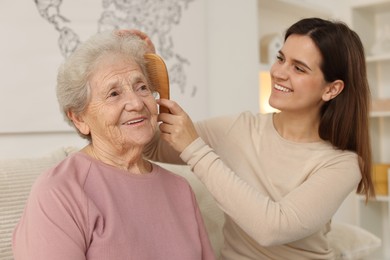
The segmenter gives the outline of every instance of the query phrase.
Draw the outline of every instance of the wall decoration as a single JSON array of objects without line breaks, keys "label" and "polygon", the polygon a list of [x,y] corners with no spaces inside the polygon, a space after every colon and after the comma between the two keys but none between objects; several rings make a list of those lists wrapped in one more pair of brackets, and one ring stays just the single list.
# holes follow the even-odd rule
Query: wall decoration
[{"label": "wall decoration", "polygon": [[278,33],[273,33],[263,36],[260,40],[260,62],[263,64],[272,65],[272,64],[276,59],[276,57],[283,44],[283,40],[282,36]]},{"label": "wall decoration", "polygon": [[[0,99],[0,133],[55,131],[67,131],[72,130],[63,121],[57,107],[57,102],[55,96],[55,85],[57,69],[60,63],[75,50],[80,43],[91,35],[98,31],[126,28],[137,28],[147,33],[152,39],[156,46],[157,51],[165,60],[168,68],[172,92],[171,96],[182,104],[194,118],[206,116],[208,107],[199,108],[197,104],[204,101],[206,96],[205,63],[204,15],[204,0],[100,0],[35,0],[30,2],[21,0],[3,0],[0,4],[0,29],[7,37],[0,45],[0,70],[4,73],[2,81]],[[198,41],[192,41],[194,36]],[[192,50],[196,49],[196,55]]]}]

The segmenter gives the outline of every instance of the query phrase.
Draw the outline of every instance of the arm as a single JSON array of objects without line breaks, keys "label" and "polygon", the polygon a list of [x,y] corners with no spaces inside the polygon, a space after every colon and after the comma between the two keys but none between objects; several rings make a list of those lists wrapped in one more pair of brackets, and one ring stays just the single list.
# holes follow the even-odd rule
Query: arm
[{"label": "arm", "polygon": [[[224,163],[214,151],[199,138],[180,155],[191,167],[193,171],[204,184],[216,200],[223,211],[228,215],[249,235],[260,244],[264,246],[270,246],[288,243],[307,237],[325,225],[331,218],[348,194],[355,189],[360,180],[360,172],[356,157],[350,153],[342,155],[319,170],[299,186],[278,201],[274,201],[254,188],[248,183],[244,181],[231,170]],[[291,174],[295,174],[292,169]]]},{"label": "arm", "polygon": [[14,232],[13,241],[13,250],[15,259],[22,260],[50,260],[54,259],[63,260],[86,260],[85,255],[88,247],[86,237],[88,235],[83,233],[85,223],[80,221],[83,217],[77,211],[80,209],[74,204],[69,202],[66,198],[66,194],[58,190],[45,186],[36,186],[32,192],[28,200],[25,211],[21,219]]},{"label": "arm", "polygon": [[[180,157],[180,153],[192,142],[199,137],[199,132],[203,140],[210,144],[217,145],[220,140],[220,136],[216,135],[213,135],[214,131],[209,131],[207,134],[203,131],[199,131],[200,127],[197,123],[193,123],[189,116],[185,113],[177,103],[171,100],[161,99],[156,102],[162,106],[166,107],[172,111],[176,111],[175,114],[171,113],[170,114],[162,113],[158,115],[158,120],[162,122],[153,139],[145,146],[143,153],[146,158],[160,162],[176,164],[186,164]],[[216,128],[221,129],[214,132],[216,133],[227,128],[234,119],[229,117],[221,117],[215,125],[214,123],[214,129]]]},{"label": "arm", "polygon": [[157,131],[154,137],[145,147],[143,151],[143,155],[148,159],[159,162],[175,164],[181,164],[181,165],[185,164],[180,157],[180,153],[175,150],[169,143],[160,138],[160,131]]},{"label": "arm", "polygon": [[[181,153],[181,157],[205,185],[224,212],[228,215],[248,234],[260,244],[264,246],[269,246],[287,243],[307,237],[322,228],[331,218],[348,194],[355,189],[361,178],[356,155],[351,153],[343,153],[325,164],[300,185],[276,201],[271,199],[268,194],[256,189],[249,183],[245,181],[224,162],[212,147],[218,147],[218,142],[223,142],[228,137],[222,134],[228,130],[228,125],[225,120],[211,121],[196,128],[201,138],[193,134],[195,127],[181,108],[171,101],[161,100],[161,104],[168,106],[172,114],[167,114],[160,116],[163,122],[160,126],[162,138]],[[290,174],[294,174],[294,169],[288,169]],[[259,176],[265,174],[256,169]]]},{"label": "arm", "polygon": [[[181,110],[182,114],[176,114],[160,113],[157,120],[162,122],[159,127],[160,131],[157,131],[154,137],[144,149],[143,154],[149,159],[165,163],[182,164],[186,164],[181,160],[180,155],[181,151],[190,143],[198,137],[198,135],[192,121],[184,111],[174,102],[170,100],[161,99],[156,101],[160,106],[164,106],[171,110]],[[181,131],[176,131],[176,129]],[[176,134],[171,134],[172,132]]]}]

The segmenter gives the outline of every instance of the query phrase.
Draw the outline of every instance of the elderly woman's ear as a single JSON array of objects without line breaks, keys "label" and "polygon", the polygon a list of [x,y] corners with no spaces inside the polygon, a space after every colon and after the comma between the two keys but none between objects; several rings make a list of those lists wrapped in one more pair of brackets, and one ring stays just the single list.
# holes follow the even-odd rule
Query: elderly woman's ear
[{"label": "elderly woman's ear", "polygon": [[88,135],[90,134],[90,129],[88,124],[84,121],[82,116],[78,114],[77,114],[70,110],[67,113],[68,118],[70,119],[79,131],[81,133],[87,136]]},{"label": "elderly woman's ear", "polygon": [[146,53],[156,53],[156,51],[155,47],[150,38],[149,38],[147,34],[139,30],[133,29],[121,29],[114,32],[119,36],[124,36],[129,35],[131,34],[136,35],[143,40],[146,44]]}]

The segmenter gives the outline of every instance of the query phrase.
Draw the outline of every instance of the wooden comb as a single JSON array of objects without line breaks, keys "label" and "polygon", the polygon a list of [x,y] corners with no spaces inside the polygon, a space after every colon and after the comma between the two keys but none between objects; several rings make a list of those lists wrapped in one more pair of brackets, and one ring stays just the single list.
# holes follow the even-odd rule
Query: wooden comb
[{"label": "wooden comb", "polygon": [[[152,53],[148,53],[144,56],[146,60],[146,67],[151,84],[155,87],[161,98],[168,99],[170,98],[169,79],[167,69],[165,64],[162,58],[156,54]],[[169,111],[166,107],[160,106],[159,111],[161,113],[169,113]]]}]

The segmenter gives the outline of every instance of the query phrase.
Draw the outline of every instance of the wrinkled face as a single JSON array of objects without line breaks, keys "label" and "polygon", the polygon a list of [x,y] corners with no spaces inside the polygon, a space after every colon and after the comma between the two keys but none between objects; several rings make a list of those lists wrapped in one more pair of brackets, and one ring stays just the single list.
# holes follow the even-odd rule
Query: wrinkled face
[{"label": "wrinkled face", "polygon": [[85,134],[91,133],[92,143],[94,146],[99,145],[108,149],[114,149],[114,151],[122,151],[126,149],[137,147],[142,147],[151,140],[157,128],[157,105],[154,96],[150,89],[146,78],[139,67],[135,62],[126,60],[117,55],[107,55],[102,57],[94,67],[94,71],[90,78],[91,98],[86,110],[81,117],[83,122],[79,128],[80,131]]},{"label": "wrinkled face", "polygon": [[282,48],[279,52],[276,62],[272,66],[271,70],[272,90],[269,102],[271,106],[282,111],[291,111],[304,113],[310,111],[317,114],[325,101],[322,97],[330,83],[325,82],[323,74],[320,68],[322,58],[318,49],[312,40],[308,36],[296,35],[290,35],[285,42]]}]

